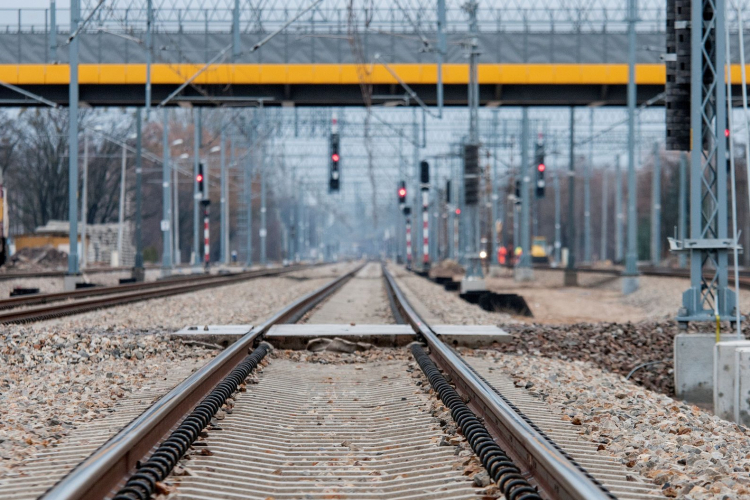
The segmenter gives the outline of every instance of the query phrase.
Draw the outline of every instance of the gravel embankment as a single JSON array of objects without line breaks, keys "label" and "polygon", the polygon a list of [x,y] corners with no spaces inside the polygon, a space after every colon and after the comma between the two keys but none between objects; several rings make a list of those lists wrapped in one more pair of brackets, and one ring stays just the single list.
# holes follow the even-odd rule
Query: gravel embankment
[{"label": "gravel embankment", "polygon": [[262,278],[234,285],[107,309],[30,325],[4,326],[0,333],[0,474],[41,450],[54,445],[77,426],[106,415],[108,409],[127,393],[134,393],[148,385],[150,380],[162,380],[174,366],[191,363],[197,367],[215,355],[216,351],[184,346],[179,340],[171,340],[167,334],[188,324],[237,324],[257,322],[300,296],[313,290],[343,272],[344,266],[326,266],[296,273],[286,277]]},{"label": "gravel embankment", "polygon": [[600,445],[600,452],[619,458],[633,474],[639,474],[661,486],[664,496],[673,498],[726,500],[750,497],[750,454],[750,429],[718,418],[694,406],[682,403],[664,395],[647,390],[625,381],[623,377],[602,370],[590,363],[565,361],[538,357],[506,355],[491,351],[474,351],[474,355],[494,357],[497,368],[512,377],[518,386],[529,387],[532,393],[560,409],[563,419],[581,426],[580,435]]},{"label": "gravel embankment", "polygon": [[521,355],[543,356],[568,361],[582,361],[589,362],[601,369],[625,376],[635,367],[647,362],[660,361],[666,362],[645,367],[632,374],[631,381],[649,389],[669,395],[674,395],[673,360],[673,337],[679,332],[675,322],[642,322],[640,323],[581,323],[570,325],[553,325],[525,324],[509,325],[503,328],[514,336],[515,341],[497,346],[499,351]]}]

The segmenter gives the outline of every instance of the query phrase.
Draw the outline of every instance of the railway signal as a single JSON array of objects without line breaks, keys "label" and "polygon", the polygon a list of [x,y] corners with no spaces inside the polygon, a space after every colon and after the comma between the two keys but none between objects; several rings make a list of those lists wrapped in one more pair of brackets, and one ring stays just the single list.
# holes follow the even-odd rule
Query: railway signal
[{"label": "railway signal", "polygon": [[406,202],[406,198],[407,194],[406,185],[405,181],[400,181],[399,187],[398,190],[398,200],[402,210]]},{"label": "railway signal", "polygon": [[475,144],[466,144],[464,147],[464,200],[466,205],[477,205],[479,201],[479,157],[478,146]]},{"label": "railway signal", "polygon": [[329,192],[338,192],[340,188],[340,153],[339,149],[340,143],[340,139],[338,129],[337,119],[334,117],[332,122],[332,126],[330,138],[330,161],[329,184]]},{"label": "railway signal", "polygon": [[546,185],[544,177],[546,166],[544,160],[545,154],[543,141],[540,139],[535,148],[536,181],[536,198],[544,198]]},{"label": "railway signal", "polygon": [[207,180],[205,176],[204,164],[199,162],[198,173],[196,177],[196,181],[198,185],[198,194],[203,211],[204,259],[204,265],[207,270],[210,263],[210,243],[209,220],[209,210],[210,200],[207,187]]},{"label": "railway signal", "polygon": [[429,248],[429,180],[429,166],[428,162],[424,160],[420,162],[420,176],[422,199],[422,215],[423,229],[422,233],[423,241],[423,271],[427,271],[430,265]]},{"label": "railway signal", "polygon": [[204,164],[199,162],[198,169],[198,173],[196,177],[196,181],[198,188],[198,193],[202,201],[207,198],[205,190],[205,184]]}]

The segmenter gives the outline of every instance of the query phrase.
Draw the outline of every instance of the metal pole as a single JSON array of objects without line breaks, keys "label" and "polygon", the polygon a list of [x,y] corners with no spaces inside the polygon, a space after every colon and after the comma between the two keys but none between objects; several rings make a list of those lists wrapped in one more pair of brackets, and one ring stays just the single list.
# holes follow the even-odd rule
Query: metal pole
[{"label": "metal pole", "polygon": [[236,64],[240,56],[241,41],[240,38],[240,0],[234,0],[233,17],[232,19],[233,23],[232,27],[233,37],[233,45],[232,49],[233,59]]},{"label": "metal pole", "polygon": [[446,19],[445,0],[437,0],[437,12],[438,16],[437,25],[437,101],[439,117],[442,118],[444,101],[442,66],[444,61],[447,50],[447,43],[445,31],[447,22]]},{"label": "metal pole", "polygon": [[117,244],[118,266],[124,265],[123,252],[124,220],[126,189],[126,174],[127,152],[125,141],[122,145],[121,178],[118,216],[118,229]]},{"label": "metal pole", "polygon": [[615,214],[616,218],[615,247],[615,262],[618,263],[622,262],[623,258],[624,224],[624,218],[622,200],[623,191],[621,166],[620,161],[620,156],[617,154],[615,161],[615,179],[616,183],[615,196]]},{"label": "metal pole", "polygon": [[224,127],[222,127],[220,134],[220,225],[220,260],[225,264],[229,264],[229,252],[228,243],[229,239],[228,230],[229,223],[228,218],[228,188],[227,177],[226,156],[225,152],[226,146]]},{"label": "metal pole", "polygon": [[422,205],[422,270],[426,272],[430,266],[429,243],[429,189],[428,185],[422,185],[421,189]]},{"label": "metal pole", "polygon": [[166,107],[162,109],[163,119],[163,154],[162,177],[162,220],[161,225],[163,240],[162,263],[162,276],[169,276],[172,266],[172,258],[171,217],[171,191],[170,186],[171,174],[169,136],[168,111]]},{"label": "metal pole", "polygon": [[201,141],[202,136],[201,125],[202,125],[201,108],[195,108],[194,122],[194,161],[193,184],[193,266],[197,267],[200,266],[200,209],[201,193],[199,193],[197,178],[199,170]]},{"label": "metal pole", "polygon": [[406,242],[406,249],[407,255],[406,268],[410,270],[412,269],[412,248],[411,219],[410,215],[406,215],[405,218]]},{"label": "metal pole", "polygon": [[607,247],[608,225],[608,170],[604,169],[602,173],[602,211],[601,218],[602,216],[601,235],[601,244],[599,260],[606,261],[607,259]]},{"label": "metal pole", "polygon": [[[56,8],[56,4],[55,0],[51,0],[49,9],[50,13],[50,21],[49,44],[49,52],[50,56],[49,61],[53,63],[57,61],[57,45]],[[71,33],[74,31],[73,29]]]},{"label": "metal pole", "polygon": [[[420,174],[419,155],[419,131],[417,119],[417,108],[412,106],[412,133],[413,145],[412,150],[413,154],[414,184],[415,189],[413,192],[414,205],[412,210],[414,215],[415,227],[413,227],[415,241],[418,242],[422,237],[423,227],[421,228],[417,221],[419,220],[417,209],[418,204],[421,205],[417,200],[417,190],[419,187]],[[423,260],[419,258],[419,248],[417,244],[411,246],[415,254],[413,262],[416,266]]]},{"label": "metal pole", "polygon": [[86,243],[87,231],[87,214],[88,198],[87,194],[88,182],[88,162],[89,156],[88,152],[89,146],[88,142],[89,138],[88,134],[84,129],[84,147],[83,170],[82,203],[81,201],[81,268],[85,269],[87,265],[87,247]]},{"label": "metal pole", "polygon": [[173,176],[173,198],[172,209],[174,222],[172,227],[173,239],[173,268],[176,265],[181,263],[180,234],[180,229],[179,214],[180,210],[179,197],[179,168],[172,168]]},{"label": "metal pole", "polygon": [[591,178],[593,167],[593,135],[594,109],[593,107],[589,109],[589,154],[584,175],[584,256],[583,261],[586,263],[592,263],[592,248],[591,225],[590,187]]},{"label": "metal pole", "polygon": [[477,5],[476,1],[470,0],[464,7],[468,9],[470,18],[470,32],[472,33],[470,54],[469,55],[469,86],[468,91],[470,127],[469,134],[469,144],[478,144],[479,140],[478,117],[479,95],[478,72],[477,65],[479,52],[478,51],[478,31],[476,15]]},{"label": "metal pole", "polygon": [[297,248],[297,234],[298,230],[297,223],[297,192],[296,188],[297,184],[296,179],[296,166],[292,166],[291,171],[290,200],[289,215],[290,223],[289,246],[289,252],[288,259],[290,263],[296,262]]},{"label": "metal pole", "polygon": [[497,223],[498,221],[498,174],[497,170],[498,162],[497,132],[498,114],[498,110],[494,108],[492,122],[492,140],[494,144],[493,151],[493,162],[490,194],[491,206],[491,229],[490,262],[495,262],[497,257],[498,245]]},{"label": "metal pole", "polygon": [[[678,170],[679,168],[679,183],[678,206],[678,239],[681,241],[686,238],[686,220],[687,212],[686,208],[687,180],[686,169],[687,171],[687,155],[683,151],[680,155]],[[678,257],[679,267],[684,268],[687,262],[687,257],[684,252],[680,252]]]},{"label": "metal pole", "polygon": [[521,190],[521,214],[520,229],[522,253],[518,268],[531,268],[531,259],[530,250],[531,246],[530,229],[530,205],[531,201],[530,184],[530,174],[529,170],[530,162],[528,156],[529,126],[528,111],[528,107],[522,107],[521,155],[521,167],[520,172],[522,177]]},{"label": "metal pole", "polygon": [[556,174],[554,178],[555,212],[555,230],[554,253],[554,257],[556,265],[559,266],[561,262],[561,208],[560,185],[560,172],[556,170]]},{"label": "metal pole", "polygon": [[[246,158],[244,184],[244,195],[246,206],[246,252],[246,266],[248,269],[252,267],[252,243],[253,239],[252,224],[252,167],[253,155],[251,151]],[[253,147],[252,140],[248,141],[248,151]]]},{"label": "metal pole", "polygon": [[[735,285],[735,295],[739,298],[739,261],[737,219],[737,201],[736,172],[734,148],[734,142],[732,134],[734,130],[733,124],[732,107],[732,88],[731,57],[729,33],[725,28],[725,37],[727,68],[726,90],[727,122],[727,130],[730,131],[729,140],[730,175],[732,219],[732,238],[735,243],[732,248],[733,252],[733,270]],[[735,307],[734,311],[735,315],[735,325],[738,339],[743,339],[739,307]]]},{"label": "metal pole", "polygon": [[567,232],[568,257],[564,280],[564,286],[577,286],[577,274],[575,262],[576,235],[575,214],[575,145],[574,141],[575,119],[575,107],[570,107],[569,140],[569,156],[568,189],[568,209]]},{"label": "metal pole", "polygon": [[134,272],[134,278],[138,281],[142,281],[144,277],[143,270],[143,256],[142,233],[142,138],[142,115],[141,108],[136,108],[136,203],[135,226],[135,238],[136,248]]},{"label": "metal pole", "polygon": [[267,213],[266,186],[265,155],[265,128],[265,111],[261,102],[260,115],[260,119],[261,127],[259,128],[261,141],[260,144],[260,168],[261,198],[260,221],[261,227],[259,232],[260,240],[260,263],[264,268],[267,264],[267,250],[266,246],[267,224],[266,211]]},{"label": "metal pole", "polygon": [[151,99],[151,65],[153,49],[152,33],[153,15],[152,0],[147,0],[146,37],[146,77],[145,100],[146,119],[148,120],[150,115]]},{"label": "metal pole", "polygon": [[748,200],[750,204],[750,124],[748,118],[748,106],[747,83],[747,79],[745,62],[744,43],[744,30],[743,25],[744,11],[739,4],[734,4],[737,12],[738,32],[740,57],[741,79],[742,98],[743,108],[743,115],[746,135],[745,146],[745,150],[747,185]]},{"label": "metal pole", "polygon": [[651,261],[653,266],[658,266],[661,259],[661,181],[659,150],[658,143],[654,143],[654,151],[653,149],[654,158],[652,180],[652,209],[651,232]]},{"label": "metal pole", "polygon": [[[69,190],[69,246],[68,275],[79,275],[78,250],[78,145],[78,113],[79,97],[78,74],[78,49],[79,40],[77,36],[69,43],[69,62],[70,72],[69,95]],[[78,29],[80,14],[80,0],[71,0],[70,6],[71,18],[71,33]]]},{"label": "metal pole", "polygon": [[628,75],[627,94],[628,116],[628,199],[627,222],[628,222],[626,264],[623,282],[623,294],[630,294],[638,289],[637,248],[637,217],[636,208],[637,188],[635,164],[635,117],[636,95],[635,69],[636,55],[636,40],[635,25],[637,17],[636,0],[628,0]]}]

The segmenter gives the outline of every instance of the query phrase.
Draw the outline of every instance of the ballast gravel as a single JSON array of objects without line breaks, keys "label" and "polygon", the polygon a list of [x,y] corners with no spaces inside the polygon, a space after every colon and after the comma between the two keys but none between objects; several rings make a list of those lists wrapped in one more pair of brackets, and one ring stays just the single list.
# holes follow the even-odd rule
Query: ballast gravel
[{"label": "ballast gravel", "polygon": [[427,309],[443,324],[480,325],[503,325],[520,323],[508,314],[496,312],[489,312],[482,309],[477,305],[471,304],[463,300],[455,293],[446,292],[443,286],[434,283],[422,277],[406,271],[400,266],[390,265],[388,269],[401,285],[409,289]]},{"label": "ballast gravel", "polygon": [[198,367],[216,353],[198,348],[189,348],[162,335],[140,334],[129,331],[121,331],[116,334],[104,334],[94,329],[68,328],[63,329],[44,325],[23,326],[11,325],[3,328],[0,338],[0,441],[0,477],[32,455],[54,446],[76,426],[106,416],[109,409],[128,393],[133,393],[148,386],[151,381],[164,379],[173,365],[191,363]]},{"label": "ballast gravel", "polygon": [[104,309],[49,321],[50,325],[66,326],[71,325],[77,326],[94,325],[114,331],[123,328],[170,332],[176,331],[188,325],[229,324],[253,324],[269,316],[295,299],[315,290],[344,272],[347,268],[343,266],[328,266],[292,273],[288,275],[253,279],[235,284]]},{"label": "ballast gravel", "polygon": [[296,272],[283,277],[261,278],[233,285],[143,302],[27,325],[7,325],[0,328],[0,477],[27,458],[56,444],[76,427],[103,416],[120,398],[145,388],[154,380],[163,380],[172,367],[191,363],[199,367],[216,354],[216,350],[184,345],[181,340],[171,340],[168,334],[189,324],[242,324],[259,322],[287,304],[338,276],[350,266],[337,265]]},{"label": "ballast gravel", "polygon": [[580,426],[580,435],[600,445],[600,452],[618,458],[634,475],[638,474],[659,485],[665,497],[699,500],[730,500],[750,497],[750,429],[721,419],[693,406],[675,400],[667,396],[644,389],[628,382],[621,376],[603,371],[591,363],[502,354],[494,351],[464,351],[465,355],[486,356],[494,360],[498,369],[512,377],[518,386],[528,388],[531,393],[562,410],[562,418]]}]

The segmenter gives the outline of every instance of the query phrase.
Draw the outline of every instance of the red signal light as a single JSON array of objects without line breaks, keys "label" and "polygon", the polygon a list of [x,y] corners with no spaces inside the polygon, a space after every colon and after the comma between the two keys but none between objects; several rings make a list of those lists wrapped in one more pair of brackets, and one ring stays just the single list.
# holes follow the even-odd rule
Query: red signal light
[{"label": "red signal light", "polygon": [[405,197],[406,195],[406,189],[404,188],[400,188],[398,191],[398,195],[401,197]]},{"label": "red signal light", "polygon": [[455,211],[456,214],[459,215],[461,214],[461,210],[457,208]]},{"label": "red signal light", "polygon": [[537,168],[539,172],[544,172],[546,169],[546,167],[544,163],[540,163]]},{"label": "red signal light", "polygon": [[725,137],[729,137],[730,135],[730,131],[729,129],[725,129]]},{"label": "red signal light", "polygon": [[196,181],[199,182],[203,181],[203,176],[202,174],[198,174],[196,178]]},{"label": "red signal light", "polygon": [[335,153],[333,153],[332,156],[332,161],[337,162],[338,162],[340,158],[339,154]]}]

